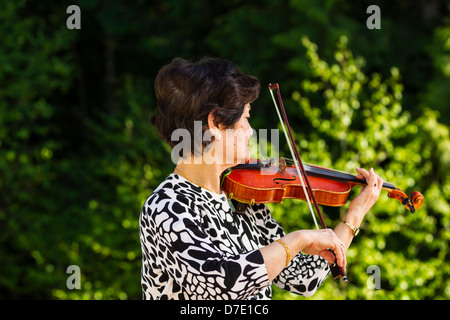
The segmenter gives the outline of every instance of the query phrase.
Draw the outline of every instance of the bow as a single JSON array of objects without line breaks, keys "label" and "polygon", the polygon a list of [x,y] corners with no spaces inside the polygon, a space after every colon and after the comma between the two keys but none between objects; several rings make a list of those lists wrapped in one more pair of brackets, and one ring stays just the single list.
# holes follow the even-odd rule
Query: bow
[{"label": "bow", "polygon": [[[276,110],[285,135],[298,176],[304,179],[300,179],[305,196],[312,216],[317,229],[319,229],[310,200],[311,198],[323,229],[327,228],[322,214],[315,197],[303,164],[293,137],[292,133],[281,96],[280,90],[278,84],[269,84],[269,90],[273,100],[274,104]],[[345,272],[342,267],[339,267],[336,262],[329,267],[334,279],[338,279],[342,276],[344,283],[348,282]],[[280,104],[280,108],[278,108],[273,92],[276,89],[278,98]],[[281,108],[283,119],[279,110]],[[329,250],[334,254],[334,253],[330,248]],[[287,130],[286,129],[284,123],[286,124]]]}]

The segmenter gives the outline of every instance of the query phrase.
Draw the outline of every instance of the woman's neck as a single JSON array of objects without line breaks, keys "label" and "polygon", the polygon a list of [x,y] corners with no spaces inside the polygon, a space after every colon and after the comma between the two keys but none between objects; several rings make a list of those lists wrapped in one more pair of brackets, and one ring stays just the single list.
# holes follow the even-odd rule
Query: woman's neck
[{"label": "woman's neck", "polygon": [[174,171],[176,173],[182,176],[193,183],[201,187],[203,187],[215,193],[220,194],[222,193],[220,186],[220,177],[222,172],[230,166],[227,166],[215,164],[195,164],[193,157],[190,162],[185,160],[178,163]]}]

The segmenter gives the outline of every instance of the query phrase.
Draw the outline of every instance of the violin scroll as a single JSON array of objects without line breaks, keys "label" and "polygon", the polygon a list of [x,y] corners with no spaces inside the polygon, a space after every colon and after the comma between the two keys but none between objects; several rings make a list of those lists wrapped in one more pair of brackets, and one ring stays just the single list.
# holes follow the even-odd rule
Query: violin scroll
[{"label": "violin scroll", "polygon": [[415,208],[415,209],[419,209],[422,205],[424,201],[424,197],[419,191],[415,191],[411,193],[409,197]]},{"label": "violin scroll", "polygon": [[420,192],[416,191],[412,192],[409,197],[401,190],[399,189],[395,189],[390,191],[389,192],[388,197],[400,201],[404,207],[413,213],[422,206],[424,199],[424,197]]}]

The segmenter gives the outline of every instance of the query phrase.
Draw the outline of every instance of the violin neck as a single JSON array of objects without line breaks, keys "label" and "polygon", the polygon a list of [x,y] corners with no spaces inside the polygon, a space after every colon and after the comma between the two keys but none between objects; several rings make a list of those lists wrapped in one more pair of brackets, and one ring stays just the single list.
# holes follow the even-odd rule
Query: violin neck
[{"label": "violin neck", "polygon": [[[364,186],[367,185],[366,179],[359,179],[353,174],[336,170],[323,168],[304,163],[304,166],[307,173],[314,176],[322,177],[342,182],[349,182],[355,184]],[[383,182],[382,188],[390,190],[398,189],[392,183],[388,182]]]},{"label": "violin neck", "polygon": [[[352,183],[356,185],[360,185],[364,186],[368,184],[365,179],[358,179],[355,174],[352,174],[345,172],[332,169],[324,168],[310,164],[304,163],[304,168],[308,175],[326,178],[341,182],[347,182]],[[257,163],[236,165],[233,169],[248,169],[259,170],[263,165],[258,161]],[[383,182],[382,188],[388,190],[395,190],[398,188],[395,185],[389,182]]]}]

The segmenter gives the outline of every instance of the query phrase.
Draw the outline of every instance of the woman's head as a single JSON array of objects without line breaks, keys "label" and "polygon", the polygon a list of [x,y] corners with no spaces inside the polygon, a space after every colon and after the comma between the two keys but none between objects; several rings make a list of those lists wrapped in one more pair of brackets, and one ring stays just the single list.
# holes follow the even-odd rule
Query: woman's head
[{"label": "woman's head", "polygon": [[[199,134],[203,135],[211,126],[211,121],[215,127],[233,129],[243,115],[246,106],[258,97],[260,89],[260,83],[255,77],[244,74],[231,62],[215,58],[204,58],[196,62],[192,62],[176,57],[171,63],[160,69],[155,81],[155,87],[158,111],[152,120],[160,135],[172,148],[176,145],[178,141],[172,141],[172,134],[177,129],[186,129],[190,134],[191,155],[202,151],[211,141],[202,141],[201,145],[195,144],[194,137]],[[195,126],[196,120],[202,126]],[[201,128],[201,133],[194,131]]]}]

